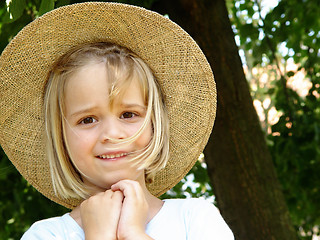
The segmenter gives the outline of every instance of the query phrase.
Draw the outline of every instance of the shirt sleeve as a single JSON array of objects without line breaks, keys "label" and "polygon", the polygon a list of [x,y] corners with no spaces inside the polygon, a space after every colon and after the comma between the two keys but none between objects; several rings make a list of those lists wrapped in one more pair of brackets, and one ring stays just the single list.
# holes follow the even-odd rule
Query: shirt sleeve
[{"label": "shirt sleeve", "polygon": [[24,234],[21,239],[22,240],[79,240],[85,240],[83,229],[68,215],[70,214],[66,214],[61,217],[56,217],[39,221],[33,224]]},{"label": "shirt sleeve", "polygon": [[222,217],[218,209],[212,204],[205,200],[199,199],[194,199],[193,204],[188,215],[189,215],[188,220],[189,221],[188,225],[189,225],[187,237],[188,240],[195,240],[199,239],[204,240],[235,240],[232,232]]},{"label": "shirt sleeve", "polygon": [[51,230],[44,225],[46,224],[36,223],[35,223],[25,232],[21,239],[22,240],[44,240],[42,239],[51,240],[55,240],[59,239],[60,240]]}]

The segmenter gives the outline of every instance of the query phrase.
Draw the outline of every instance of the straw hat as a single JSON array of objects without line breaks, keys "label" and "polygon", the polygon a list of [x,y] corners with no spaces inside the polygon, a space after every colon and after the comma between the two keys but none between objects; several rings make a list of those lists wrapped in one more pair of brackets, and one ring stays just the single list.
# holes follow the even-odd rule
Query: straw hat
[{"label": "straw hat", "polygon": [[164,93],[165,103],[167,107],[170,121],[170,158],[166,167],[157,174],[154,183],[147,185],[150,192],[157,196],[161,195],[180,181],[192,167],[205,147],[212,129],[216,111],[216,89],[211,69],[203,53],[193,39],[180,27],[168,19],[154,12],[138,7],[115,3],[95,3],[91,2],[66,6],[54,10],[35,20],[19,32],[2,53],[0,61],[0,143],[8,157],[19,171],[37,190],[50,199],[69,208],[73,208],[79,202],[74,199],[65,200],[54,195],[45,149],[44,119],[42,96],[49,68],[57,58],[65,53],[71,48],[77,45],[90,42],[103,41],[112,42],[130,49],[146,62],[153,71]]}]

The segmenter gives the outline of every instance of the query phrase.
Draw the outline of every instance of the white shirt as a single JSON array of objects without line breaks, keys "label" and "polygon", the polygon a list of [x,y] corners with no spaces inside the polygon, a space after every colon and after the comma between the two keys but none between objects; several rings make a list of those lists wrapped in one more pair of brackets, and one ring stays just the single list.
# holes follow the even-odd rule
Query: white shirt
[{"label": "white shirt", "polygon": [[[217,208],[205,200],[199,199],[169,199],[165,201],[163,206],[153,219],[146,225],[146,233],[154,239],[157,240],[229,240],[234,240],[233,234],[221,216]],[[84,240],[85,238],[83,229],[79,226],[71,216],[68,213],[62,216],[39,221],[33,224],[30,228],[23,236],[21,240],[34,240],[38,239],[55,240]]]}]

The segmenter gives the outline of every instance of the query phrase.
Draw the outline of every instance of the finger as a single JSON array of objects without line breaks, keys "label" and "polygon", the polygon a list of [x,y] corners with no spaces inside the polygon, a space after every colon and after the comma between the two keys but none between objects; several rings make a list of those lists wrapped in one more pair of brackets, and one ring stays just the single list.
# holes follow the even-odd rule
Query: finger
[{"label": "finger", "polygon": [[87,208],[88,206],[101,205],[110,205],[115,204],[115,206],[119,207],[119,204],[121,204],[123,199],[123,195],[122,192],[118,192],[115,196],[114,194],[115,192],[111,190],[108,190],[104,192],[100,192],[90,197],[81,203],[82,208]]},{"label": "finger", "polygon": [[94,236],[98,234],[115,237],[117,233],[117,229],[120,218],[122,203],[123,195],[120,191],[116,193],[111,190],[106,190],[108,191],[98,193],[83,202],[80,206],[81,221],[86,235],[90,236]]},{"label": "finger", "polygon": [[116,191],[112,191],[113,193],[111,198],[114,200],[122,202],[124,197],[123,193],[121,192],[123,191],[117,190]]},{"label": "finger", "polygon": [[130,188],[134,188],[130,181],[128,180],[122,180],[116,183],[111,186],[111,190],[115,191],[119,190],[123,192],[127,189]]},{"label": "finger", "polygon": [[142,191],[142,190],[139,183],[135,181],[129,180],[122,180],[117,183],[111,186],[111,189],[114,191],[121,191],[126,198],[139,198],[140,195],[141,197]]},{"label": "finger", "polygon": [[126,235],[130,232],[132,233],[143,232],[145,228],[149,206],[148,205],[145,197],[144,192],[139,182],[134,181],[130,180],[122,180],[111,186],[112,191],[119,191],[123,192],[124,198],[118,227],[117,232],[119,239]]}]

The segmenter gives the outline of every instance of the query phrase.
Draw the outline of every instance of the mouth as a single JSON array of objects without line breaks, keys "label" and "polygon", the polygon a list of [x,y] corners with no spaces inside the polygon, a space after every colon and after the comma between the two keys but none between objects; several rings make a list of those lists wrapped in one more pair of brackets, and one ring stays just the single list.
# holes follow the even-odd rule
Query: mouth
[{"label": "mouth", "polygon": [[110,160],[119,158],[124,157],[128,155],[128,153],[116,153],[112,154],[106,154],[98,155],[97,157],[104,160]]}]

